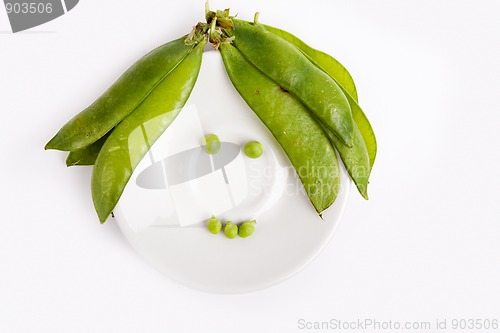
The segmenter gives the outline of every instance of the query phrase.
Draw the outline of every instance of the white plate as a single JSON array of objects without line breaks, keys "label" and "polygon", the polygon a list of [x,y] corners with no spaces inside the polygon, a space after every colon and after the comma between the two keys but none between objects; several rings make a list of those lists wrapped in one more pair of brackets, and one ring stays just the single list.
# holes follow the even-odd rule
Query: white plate
[{"label": "white plate", "polygon": [[[330,239],[341,217],[350,190],[350,179],[342,166],[340,192],[334,204],[323,215],[324,221],[319,218],[306,195],[287,157],[267,129],[234,89],[225,72],[220,54],[214,51],[205,52],[199,78],[188,102],[177,118],[137,167],[114,212],[118,224],[131,245],[151,264],[173,280],[196,289],[218,293],[242,293],[260,290],[282,281],[300,270],[315,257]],[[206,229],[206,221],[213,213],[223,221],[230,220],[236,223],[251,219],[257,219],[255,234],[248,238],[227,239],[223,234],[213,235]],[[217,161],[200,152],[201,139],[208,133],[217,134],[223,143],[224,161]],[[265,151],[262,157],[254,160],[246,157],[239,148],[253,139],[262,142]],[[165,173],[167,164],[179,166],[172,172]]]}]

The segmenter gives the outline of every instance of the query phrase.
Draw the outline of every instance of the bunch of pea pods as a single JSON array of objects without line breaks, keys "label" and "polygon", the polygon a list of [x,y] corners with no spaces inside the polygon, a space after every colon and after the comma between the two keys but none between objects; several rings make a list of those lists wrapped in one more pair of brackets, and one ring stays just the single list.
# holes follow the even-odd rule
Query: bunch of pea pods
[{"label": "bunch of pea pods", "polygon": [[[256,14],[253,23],[231,17],[228,10],[212,12],[206,7],[206,22],[199,22],[188,35],[160,46],[138,60],[98,99],[64,125],[44,148],[68,151],[67,165],[93,165],[91,185],[93,203],[101,223],[105,222],[116,205],[135,168],[151,147],[175,119],[185,104],[197,80],[205,44],[210,42],[221,54],[228,76],[238,92],[269,130],[280,145],[296,170],[310,201],[319,215],[334,202],[339,192],[340,174],[337,152],[361,195],[368,200],[367,188],[377,149],[376,139],[368,119],[358,104],[357,91],[352,77],[342,64],[327,54],[312,48],[295,36],[283,30],[260,23]],[[128,140],[133,131],[144,125],[148,121],[148,142]]]}]

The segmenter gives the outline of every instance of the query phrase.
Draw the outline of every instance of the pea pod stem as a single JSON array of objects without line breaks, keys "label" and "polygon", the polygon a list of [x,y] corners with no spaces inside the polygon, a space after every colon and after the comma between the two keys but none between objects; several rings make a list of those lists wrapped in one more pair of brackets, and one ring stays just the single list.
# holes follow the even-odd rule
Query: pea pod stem
[{"label": "pea pod stem", "polygon": [[217,33],[216,29],[217,17],[214,17],[212,20],[211,24],[210,35],[210,39],[211,41],[215,39],[216,37],[216,33]]},{"label": "pea pod stem", "polygon": [[209,14],[211,12],[209,8],[210,7],[209,5],[209,1],[207,0],[205,3],[205,16],[208,22]]},{"label": "pea pod stem", "polygon": [[257,12],[254,14],[254,24],[256,25],[260,25],[260,23],[258,22],[260,14],[261,13]]}]

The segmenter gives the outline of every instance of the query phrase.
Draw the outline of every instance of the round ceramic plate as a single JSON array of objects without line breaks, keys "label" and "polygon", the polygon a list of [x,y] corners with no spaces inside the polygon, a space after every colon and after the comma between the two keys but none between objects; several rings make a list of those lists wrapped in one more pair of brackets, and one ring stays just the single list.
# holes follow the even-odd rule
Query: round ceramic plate
[{"label": "round ceramic plate", "polygon": [[[118,224],[131,245],[150,263],[170,278],[182,284],[204,291],[219,293],[242,293],[260,290],[282,281],[300,270],[316,256],[331,237],[341,217],[350,190],[350,179],[342,166],[340,192],[335,202],[323,215],[323,221],[317,214],[305,193],[296,173],[286,155],[267,129],[242,99],[229,81],[219,53],[209,50],[204,56],[199,78],[189,100],[174,122],[153,146],[134,172],[114,212]],[[208,232],[205,221],[212,215],[222,220],[236,223],[257,219],[255,232],[251,237],[227,239],[222,232],[216,236]],[[203,137],[207,134],[217,134],[221,142],[221,149],[216,155],[208,155],[203,149]],[[243,154],[242,148],[247,141],[262,142],[264,153],[259,159],[250,159]],[[147,123],[137,135],[147,137]]]}]

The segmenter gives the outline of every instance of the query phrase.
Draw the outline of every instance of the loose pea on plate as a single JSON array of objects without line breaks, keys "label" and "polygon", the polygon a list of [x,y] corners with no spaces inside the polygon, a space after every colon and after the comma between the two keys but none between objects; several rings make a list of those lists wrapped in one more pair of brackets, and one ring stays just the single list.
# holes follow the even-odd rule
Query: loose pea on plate
[{"label": "loose pea on plate", "polygon": [[253,159],[258,158],[262,155],[264,150],[262,145],[260,142],[256,141],[250,141],[245,144],[243,150],[246,156]]}]

